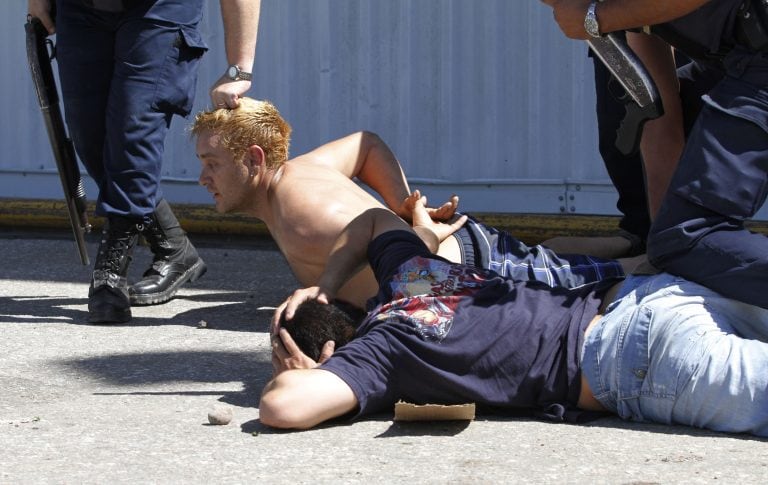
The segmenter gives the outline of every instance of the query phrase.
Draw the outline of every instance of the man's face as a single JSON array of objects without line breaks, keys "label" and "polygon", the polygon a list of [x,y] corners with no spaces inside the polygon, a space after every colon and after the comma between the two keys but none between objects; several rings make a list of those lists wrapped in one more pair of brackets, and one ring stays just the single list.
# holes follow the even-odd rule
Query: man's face
[{"label": "man's face", "polygon": [[196,149],[197,155],[201,162],[201,171],[199,179],[199,183],[207,189],[212,195],[218,212],[223,213],[238,211],[246,209],[252,178],[250,174],[248,162],[244,160],[235,161],[232,153],[221,144],[220,136],[206,129],[199,136],[196,143]]}]

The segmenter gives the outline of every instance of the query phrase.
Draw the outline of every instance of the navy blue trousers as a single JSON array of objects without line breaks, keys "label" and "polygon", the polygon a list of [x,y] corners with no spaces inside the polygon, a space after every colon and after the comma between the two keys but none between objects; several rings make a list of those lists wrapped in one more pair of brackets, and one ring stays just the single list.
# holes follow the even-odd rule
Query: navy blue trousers
[{"label": "navy blue trousers", "polygon": [[[122,216],[140,220],[153,212],[160,197],[160,181],[165,139],[173,114],[185,116],[192,110],[199,60],[207,48],[194,24],[180,24],[167,20],[161,11],[165,2],[144,1],[120,13],[98,11],[85,6],[79,0],[58,0],[57,5],[57,58],[67,125],[79,157],[99,188],[96,214],[104,216]],[[202,12],[202,2],[191,1],[186,7],[185,18],[198,20]],[[188,14],[190,9],[200,11],[195,15]]]},{"label": "navy blue trousers", "polygon": [[737,48],[725,60],[726,75],[703,99],[703,107],[693,126],[677,169],[658,215],[652,226],[648,241],[649,260],[661,269],[707,286],[729,297],[768,309],[768,237],[752,233],[745,228],[744,221],[755,214],[765,202],[768,185],[768,55],[745,52]]},{"label": "navy blue trousers", "polygon": [[650,220],[642,158],[639,152],[628,155],[621,153],[616,146],[617,131],[625,114],[625,104],[622,99],[628,96],[623,87],[611,75],[609,71],[597,57],[590,55],[593,59],[596,100],[596,108],[599,146],[599,150],[608,174],[618,193],[617,208],[622,214],[618,227],[645,241],[650,227]]}]

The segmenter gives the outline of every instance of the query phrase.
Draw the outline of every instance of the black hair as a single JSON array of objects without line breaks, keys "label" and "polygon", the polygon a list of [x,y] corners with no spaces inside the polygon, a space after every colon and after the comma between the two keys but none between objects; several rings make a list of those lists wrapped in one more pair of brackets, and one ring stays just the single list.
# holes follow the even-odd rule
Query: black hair
[{"label": "black hair", "polygon": [[315,300],[308,300],[299,305],[292,319],[286,321],[284,312],[280,318],[280,327],[286,329],[303,353],[315,361],[319,359],[321,350],[327,341],[333,340],[337,349],[349,342],[354,336],[357,328],[366,315],[364,311],[350,304],[340,300],[335,300],[328,304],[323,304]]}]

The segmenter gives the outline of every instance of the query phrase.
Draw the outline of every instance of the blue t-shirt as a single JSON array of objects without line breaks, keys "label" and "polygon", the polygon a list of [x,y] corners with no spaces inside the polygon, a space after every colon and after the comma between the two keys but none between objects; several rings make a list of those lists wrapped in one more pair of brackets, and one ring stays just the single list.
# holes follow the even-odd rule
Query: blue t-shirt
[{"label": "blue t-shirt", "polygon": [[432,254],[414,234],[404,231],[392,231],[379,236],[369,245],[368,258],[380,285],[379,294],[373,300],[374,308],[359,328],[355,339],[339,349],[320,368],[333,372],[349,385],[359,402],[358,416],[388,410],[399,400],[417,403],[455,404],[473,402],[481,408],[544,410],[555,404],[574,408],[580,391],[579,357],[584,328],[597,313],[607,282],[571,290],[550,287],[540,282],[516,282],[502,278],[495,273],[452,263]]}]

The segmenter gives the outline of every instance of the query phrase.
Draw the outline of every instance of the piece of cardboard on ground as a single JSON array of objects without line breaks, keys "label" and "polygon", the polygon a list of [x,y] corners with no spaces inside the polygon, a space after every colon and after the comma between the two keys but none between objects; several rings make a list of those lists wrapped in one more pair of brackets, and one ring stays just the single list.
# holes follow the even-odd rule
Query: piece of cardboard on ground
[{"label": "piece of cardboard on ground", "polygon": [[436,421],[459,420],[473,420],[475,417],[475,403],[455,405],[442,405],[434,404],[418,405],[402,401],[398,401],[395,405],[394,421]]}]

